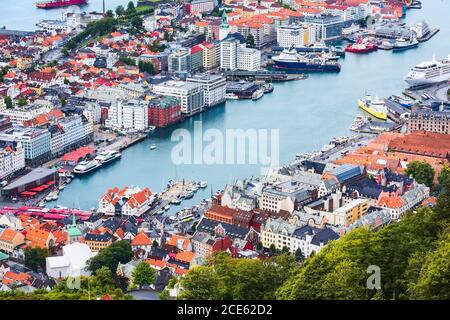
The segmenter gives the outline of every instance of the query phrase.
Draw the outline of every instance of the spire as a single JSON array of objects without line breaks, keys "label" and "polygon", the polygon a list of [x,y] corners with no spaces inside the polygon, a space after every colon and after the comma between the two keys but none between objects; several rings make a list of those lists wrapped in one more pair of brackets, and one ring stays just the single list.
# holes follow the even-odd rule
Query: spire
[{"label": "spire", "polygon": [[222,22],[220,26],[220,28],[229,28],[228,21],[228,19],[225,8],[222,13]]}]

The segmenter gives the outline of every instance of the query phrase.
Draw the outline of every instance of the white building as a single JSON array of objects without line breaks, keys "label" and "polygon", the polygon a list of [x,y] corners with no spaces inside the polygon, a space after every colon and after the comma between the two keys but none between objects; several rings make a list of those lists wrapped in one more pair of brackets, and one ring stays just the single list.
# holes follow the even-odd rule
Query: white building
[{"label": "white building", "polygon": [[88,276],[91,274],[86,268],[86,262],[97,254],[90,250],[89,246],[83,243],[76,242],[63,247],[63,256],[46,257],[46,271],[48,276],[54,278],[62,278],[70,276],[73,277],[84,276]]},{"label": "white building", "polygon": [[41,103],[36,100],[33,104],[21,107],[17,106],[13,108],[9,109],[5,109],[2,111],[0,111],[0,115],[7,116],[9,117],[13,125],[21,125],[25,121],[30,120],[42,114],[48,113],[52,110],[53,106],[50,102]]},{"label": "white building", "polygon": [[232,37],[228,37],[227,39],[223,40],[220,44],[220,69],[225,70],[237,70],[238,54],[238,47],[240,47],[240,41]]},{"label": "white building", "polygon": [[307,46],[312,44],[316,41],[315,32],[314,26],[310,24],[290,24],[292,25],[281,26],[277,28],[277,42],[279,46],[286,48],[295,47],[295,48],[300,47]]},{"label": "white building", "polygon": [[250,71],[255,71],[260,70],[261,66],[261,51],[256,49],[240,47],[238,50],[237,69],[241,70]]},{"label": "white building", "polygon": [[170,80],[154,86],[152,90],[155,94],[161,95],[172,96],[180,99],[181,105],[181,111],[182,113],[191,115],[202,111],[205,105],[203,88],[201,84],[191,82],[175,81]]},{"label": "white building", "polygon": [[4,179],[4,178],[9,176],[15,172],[24,168],[25,166],[25,153],[21,143],[19,142],[15,144],[8,144],[0,150],[0,179]]},{"label": "white building", "polygon": [[202,74],[198,74],[187,79],[188,82],[199,84],[202,86],[204,98],[204,103],[206,107],[210,107],[221,103],[225,101],[226,87],[226,79],[224,76],[220,75]]},{"label": "white building", "polygon": [[140,131],[144,130],[148,128],[148,104],[144,101],[139,100],[135,100],[123,101],[121,100],[116,103],[111,105],[108,115],[108,120],[109,120],[106,124],[111,127],[117,129],[122,129],[130,131]]},{"label": "white building", "polygon": [[78,115],[69,116],[64,118],[60,120],[58,124],[62,127],[63,131],[64,148],[68,148],[77,144],[81,142],[85,137],[85,131],[82,119],[82,117]]},{"label": "white building", "polygon": [[154,194],[147,188],[141,189],[137,187],[132,188],[126,187],[120,191],[116,186],[116,188],[108,190],[99,200],[98,212],[107,215],[113,215],[119,211],[122,215],[139,216],[150,209],[150,207],[154,200]]}]

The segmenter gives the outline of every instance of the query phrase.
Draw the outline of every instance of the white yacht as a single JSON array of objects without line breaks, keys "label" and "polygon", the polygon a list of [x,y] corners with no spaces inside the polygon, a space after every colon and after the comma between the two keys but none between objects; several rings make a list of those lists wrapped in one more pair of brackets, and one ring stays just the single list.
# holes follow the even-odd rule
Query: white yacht
[{"label": "white yacht", "polygon": [[238,100],[239,98],[236,94],[230,93],[229,93],[225,94],[226,101],[227,100]]},{"label": "white yacht", "polygon": [[107,150],[100,152],[95,158],[95,160],[102,164],[105,164],[113,160],[117,159],[121,157],[121,152],[116,150]]},{"label": "white yacht", "polygon": [[369,118],[359,115],[355,117],[353,122],[349,130],[356,131],[360,129],[369,122]]},{"label": "white yacht", "polygon": [[421,39],[422,38],[428,35],[430,32],[431,31],[428,25],[425,21],[419,21],[421,22],[417,22],[413,27],[412,25],[411,29],[414,33],[415,32],[417,38]]},{"label": "white yacht", "polygon": [[78,174],[84,174],[92,171],[96,169],[101,166],[101,162],[100,164],[97,160],[93,160],[91,161],[83,161],[78,164],[74,169],[74,172]]},{"label": "white yacht", "polygon": [[201,188],[206,188],[207,186],[207,182],[205,181],[200,181],[199,186]]},{"label": "white yacht", "polygon": [[409,73],[405,76],[404,80],[412,87],[427,85],[431,85],[437,83],[447,81],[450,79],[450,53],[447,58],[442,60],[436,60],[434,56],[431,61],[425,61],[420,63],[413,67]]}]

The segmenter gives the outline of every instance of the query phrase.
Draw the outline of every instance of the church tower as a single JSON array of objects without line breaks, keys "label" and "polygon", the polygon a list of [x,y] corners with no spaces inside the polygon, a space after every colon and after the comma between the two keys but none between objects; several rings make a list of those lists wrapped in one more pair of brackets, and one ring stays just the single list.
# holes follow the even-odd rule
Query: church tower
[{"label": "church tower", "polygon": [[228,23],[228,19],[225,8],[223,11],[222,17],[222,21],[219,30],[219,40],[223,40],[228,35],[230,31],[230,27]]},{"label": "church tower", "polygon": [[70,244],[81,241],[82,233],[78,228],[76,224],[75,214],[73,214],[72,217],[72,225],[69,227],[68,232],[68,243]]}]

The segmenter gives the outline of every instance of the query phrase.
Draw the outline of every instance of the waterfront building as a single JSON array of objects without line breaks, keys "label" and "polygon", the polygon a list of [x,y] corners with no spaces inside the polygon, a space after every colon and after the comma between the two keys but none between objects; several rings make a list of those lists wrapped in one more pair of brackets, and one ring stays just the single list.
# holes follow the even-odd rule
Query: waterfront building
[{"label": "waterfront building", "polygon": [[170,54],[168,60],[168,71],[171,72],[190,72],[192,69],[192,59],[189,48],[184,48],[184,47],[178,49]]},{"label": "waterfront building", "polygon": [[208,219],[226,223],[231,224],[233,223],[233,219],[234,215],[238,212],[236,209],[230,208],[223,206],[213,204],[210,209],[205,212],[204,216]]},{"label": "waterfront building", "polygon": [[17,126],[16,127],[10,128],[4,131],[0,132],[0,141],[14,142],[15,141],[21,143],[25,151],[25,159],[27,164],[33,166],[37,165],[49,160],[51,155],[51,137],[50,132],[46,129],[34,127],[35,128],[28,128]]},{"label": "waterfront building", "polygon": [[205,74],[198,74],[188,78],[187,82],[195,83],[201,85],[203,90],[204,102],[205,107],[211,107],[221,103],[225,101],[226,87],[226,79],[223,75],[209,74],[203,73]]},{"label": "waterfront building", "polygon": [[305,16],[304,21],[308,23],[313,25],[316,33],[316,39],[324,41],[333,41],[338,40],[342,38],[342,34],[343,22],[341,17],[333,15],[327,14],[318,14],[320,15]]},{"label": "waterfront building", "polygon": [[111,106],[108,113],[108,119],[106,125],[112,128],[119,129],[135,131],[140,131],[144,130],[148,128],[148,106],[146,102],[141,100],[131,100],[125,101],[121,100]]},{"label": "waterfront building", "polygon": [[197,83],[190,82],[176,81],[170,80],[157,85],[154,85],[152,91],[156,94],[166,96],[171,96],[180,99],[181,105],[181,112],[184,114],[191,115],[202,111],[204,107],[204,95],[202,85]]},{"label": "waterfront building", "polygon": [[64,118],[59,121],[58,124],[62,130],[63,134],[63,139],[64,151],[69,151],[73,148],[83,145],[86,141],[86,134],[83,121],[82,116],[76,115],[72,115]]},{"label": "waterfront building", "polygon": [[257,201],[255,196],[250,196],[246,193],[244,189],[236,185],[227,185],[221,198],[221,205],[226,207],[238,209],[242,211],[246,211],[247,212],[253,210],[256,206]]},{"label": "waterfront building", "polygon": [[153,193],[147,188],[141,189],[138,187],[130,188],[132,187],[126,187],[121,190],[117,187],[108,190],[100,199],[97,212],[108,215],[114,215],[119,214],[127,216],[139,216],[150,209],[150,206],[154,199]]},{"label": "waterfront building", "polygon": [[196,253],[196,257],[206,258],[210,256],[214,252],[224,251],[230,248],[233,244],[232,240],[228,237],[216,237],[208,233],[204,232],[196,232],[191,240],[194,252]]},{"label": "waterfront building", "polygon": [[240,47],[238,50],[237,69],[247,71],[257,71],[261,69],[261,51],[257,49]]},{"label": "waterfront building", "polygon": [[172,124],[178,122],[181,118],[181,106],[179,98],[168,96],[160,96],[162,97],[157,97],[150,100],[148,108],[148,124],[153,126],[160,127],[164,127]]},{"label": "waterfront building", "polygon": [[444,134],[450,134],[450,113],[443,111],[434,111],[427,109],[420,109],[418,110],[413,110],[407,118],[406,124],[407,124],[407,132],[419,131],[423,131],[434,132]]},{"label": "waterfront building", "polygon": [[277,42],[279,46],[286,48],[294,47],[296,48],[306,46],[313,44],[316,40],[316,36],[314,26],[315,25],[302,23],[303,24],[294,24],[283,26],[277,27]]},{"label": "waterfront building", "polygon": [[4,179],[12,175],[16,172],[25,168],[25,155],[24,150],[20,142],[0,142],[0,179]]}]

